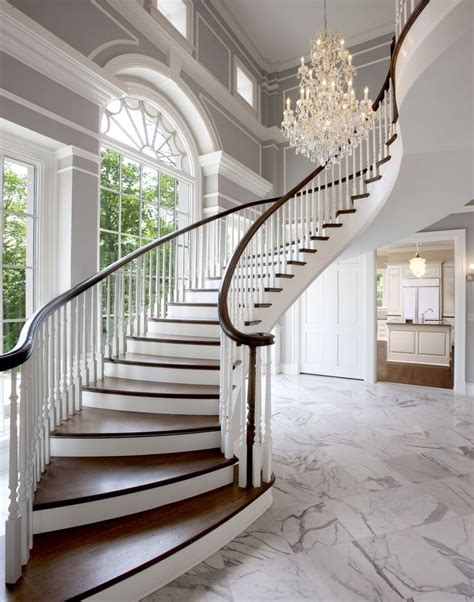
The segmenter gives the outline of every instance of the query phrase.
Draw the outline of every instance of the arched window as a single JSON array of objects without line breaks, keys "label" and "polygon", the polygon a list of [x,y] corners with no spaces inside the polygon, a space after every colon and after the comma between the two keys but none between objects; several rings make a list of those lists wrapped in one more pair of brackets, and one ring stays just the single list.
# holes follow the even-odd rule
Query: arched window
[{"label": "arched window", "polygon": [[155,105],[142,99],[128,97],[110,103],[104,110],[102,121],[103,146],[101,160],[100,266],[104,267],[153,240],[190,223],[194,183],[192,165],[188,144],[172,120]]}]

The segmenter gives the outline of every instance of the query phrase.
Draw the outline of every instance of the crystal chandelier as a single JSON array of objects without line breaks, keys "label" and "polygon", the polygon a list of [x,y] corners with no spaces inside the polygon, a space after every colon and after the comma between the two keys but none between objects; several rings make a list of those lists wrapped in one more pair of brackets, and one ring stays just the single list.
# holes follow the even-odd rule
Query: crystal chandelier
[{"label": "crystal chandelier", "polygon": [[414,258],[410,259],[409,264],[411,271],[415,277],[420,278],[426,273],[426,259],[421,257],[420,257],[418,249],[418,242],[416,245],[416,254]]},{"label": "crystal chandelier", "polygon": [[310,42],[311,66],[307,66],[302,55],[298,75],[300,82],[300,97],[296,102],[295,111],[291,107],[291,99],[287,98],[281,128],[282,132],[296,150],[296,154],[302,154],[312,161],[322,165],[335,163],[348,154],[366,138],[373,124],[374,118],[371,101],[368,97],[368,90],[366,86],[364,99],[358,102],[353,87],[353,81],[356,71],[352,63],[352,56],[344,47],[344,40],[340,34],[330,32],[327,27],[327,8],[324,0],[324,32]]}]

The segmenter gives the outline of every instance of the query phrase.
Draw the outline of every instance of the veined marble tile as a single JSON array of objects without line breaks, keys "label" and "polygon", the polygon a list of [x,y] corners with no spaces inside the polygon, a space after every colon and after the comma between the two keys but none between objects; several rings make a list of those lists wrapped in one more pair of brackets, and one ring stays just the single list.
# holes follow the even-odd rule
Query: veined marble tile
[{"label": "veined marble tile", "polygon": [[474,460],[465,456],[458,448],[443,448],[445,449],[432,450],[421,455],[436,463],[440,467],[449,471],[455,475],[460,476],[474,472]]},{"label": "veined marble tile", "polygon": [[312,471],[305,473],[306,482],[310,485],[316,498],[323,499],[335,499],[360,494],[366,493],[367,491],[364,486],[360,483],[346,470],[342,467],[338,466]]},{"label": "veined marble tile", "polygon": [[404,597],[408,598],[423,594],[435,593],[458,594],[465,595],[469,593],[474,593],[470,581],[450,561],[445,558],[432,546],[412,530],[395,532],[369,539],[361,540],[357,542],[375,565]]},{"label": "veined marble tile", "polygon": [[459,515],[465,515],[474,512],[474,475],[465,475],[467,476],[449,478],[433,481],[423,483],[423,489],[440,501]]},{"label": "veined marble tile", "polygon": [[337,463],[325,452],[324,448],[308,448],[306,449],[299,449],[296,451],[285,451],[278,453],[274,453],[273,458],[273,468],[276,475],[285,477],[290,474],[297,473],[302,473],[313,470],[319,470],[325,468],[333,468]]},{"label": "veined marble tile", "polygon": [[233,602],[234,598],[227,580],[226,572],[222,570],[215,571],[198,574],[185,574],[180,577],[149,596],[143,598],[142,602],[183,602],[184,599],[188,602]]},{"label": "veined marble tile", "polygon": [[254,561],[228,567],[226,575],[235,602],[251,601],[256,602],[268,600],[279,600],[283,602],[290,602],[302,600],[315,601],[320,600],[314,590],[312,584],[303,568],[292,558],[285,557],[276,559],[271,562]]},{"label": "veined marble tile", "polygon": [[438,521],[456,516],[455,512],[433,496],[429,494],[423,489],[421,485],[409,485],[400,488],[377,494],[377,499],[395,514],[407,525],[412,527]]},{"label": "veined marble tile", "polygon": [[345,467],[348,472],[360,482],[361,482],[368,491],[378,491],[395,488],[411,482],[384,462],[379,460],[373,460],[362,464],[352,464]]},{"label": "veined marble tile", "polygon": [[224,563],[220,550],[212,555],[204,561],[186,573],[189,574],[199,574],[220,569],[224,569]]},{"label": "veined marble tile", "polygon": [[352,542],[333,546],[329,548],[317,548],[309,552],[296,555],[297,563],[303,567],[318,595],[315,600],[325,602],[401,602],[403,598],[377,570],[364,554]]},{"label": "veined marble tile", "polygon": [[445,478],[453,475],[452,471],[448,468],[433,460],[423,455],[409,455],[396,458],[390,458],[386,460],[387,464],[411,481],[415,483]]},{"label": "veined marble tile", "polygon": [[388,459],[390,456],[381,449],[371,448],[365,448],[360,444],[352,439],[348,439],[348,443],[341,443],[333,445],[329,445],[325,448],[325,452],[339,464],[343,466],[351,465],[356,463],[361,464],[368,463],[377,459]]},{"label": "veined marble tile", "polygon": [[325,503],[321,502],[299,511],[292,508],[282,509],[277,512],[273,520],[280,532],[289,543],[293,552],[305,552],[319,546],[331,546],[339,543],[351,541],[352,537],[337,518],[333,514],[329,512]]},{"label": "veined marble tile", "polygon": [[358,539],[386,533],[397,530],[404,529],[408,526],[389,509],[380,502],[376,496],[372,495],[361,495],[344,498],[343,500],[332,500],[327,502],[327,508],[338,518],[354,539]]},{"label": "veined marble tile", "polygon": [[452,518],[416,528],[415,532],[434,548],[470,580],[474,580],[474,544],[473,521],[474,514],[469,516]]}]

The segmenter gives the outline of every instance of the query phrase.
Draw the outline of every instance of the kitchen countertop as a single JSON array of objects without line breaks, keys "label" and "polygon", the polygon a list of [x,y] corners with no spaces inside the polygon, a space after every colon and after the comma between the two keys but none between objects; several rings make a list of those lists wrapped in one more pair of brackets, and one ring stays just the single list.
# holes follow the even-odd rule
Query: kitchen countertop
[{"label": "kitchen countertop", "polygon": [[440,321],[427,321],[423,323],[419,322],[408,323],[404,322],[391,321],[387,321],[387,325],[394,325],[411,327],[414,326],[439,326],[448,327],[452,328],[452,325],[446,322]]}]

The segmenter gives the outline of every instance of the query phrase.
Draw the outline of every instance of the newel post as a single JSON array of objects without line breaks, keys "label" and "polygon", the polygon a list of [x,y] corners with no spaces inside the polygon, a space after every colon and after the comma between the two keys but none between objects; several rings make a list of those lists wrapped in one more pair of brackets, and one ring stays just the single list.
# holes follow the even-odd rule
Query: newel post
[{"label": "newel post", "polygon": [[255,413],[256,391],[257,377],[256,379],[257,361],[257,350],[256,346],[249,346],[249,353],[248,379],[247,400],[247,422],[246,435],[247,457],[247,486],[252,486],[253,480],[253,451],[255,436]]}]

